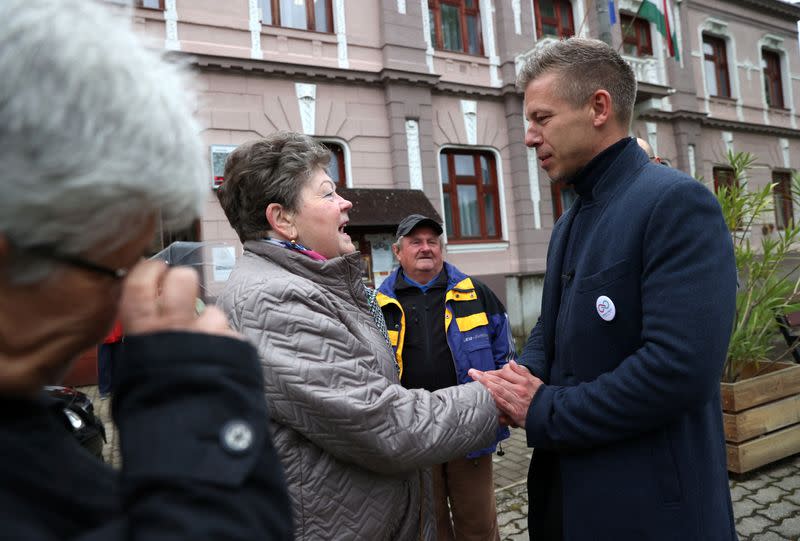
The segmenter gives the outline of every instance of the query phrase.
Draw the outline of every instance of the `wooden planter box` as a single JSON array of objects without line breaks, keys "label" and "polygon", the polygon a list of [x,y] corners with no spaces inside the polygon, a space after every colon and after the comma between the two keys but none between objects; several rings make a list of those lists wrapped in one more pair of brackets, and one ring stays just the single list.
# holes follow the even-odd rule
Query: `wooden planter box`
[{"label": "wooden planter box", "polygon": [[[721,383],[724,424],[727,446],[728,470],[737,473],[743,473],[793,454],[800,452],[800,365],[792,363],[774,363],[758,375],[749,378],[745,372],[743,379],[735,383]],[[754,366],[750,373],[755,373]]]}]

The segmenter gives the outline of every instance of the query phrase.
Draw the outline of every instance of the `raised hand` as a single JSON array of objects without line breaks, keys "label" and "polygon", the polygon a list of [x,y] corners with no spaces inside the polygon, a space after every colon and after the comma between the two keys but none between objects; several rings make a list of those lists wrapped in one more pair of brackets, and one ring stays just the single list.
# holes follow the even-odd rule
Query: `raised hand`
[{"label": "raised hand", "polygon": [[170,268],[160,261],[145,261],[136,265],[126,278],[120,306],[120,318],[126,334],[142,334],[168,330],[197,332],[243,338],[240,334],[231,329],[222,311],[212,306],[207,307],[200,316],[196,316],[195,307],[199,288],[197,275],[195,271],[189,268]]}]

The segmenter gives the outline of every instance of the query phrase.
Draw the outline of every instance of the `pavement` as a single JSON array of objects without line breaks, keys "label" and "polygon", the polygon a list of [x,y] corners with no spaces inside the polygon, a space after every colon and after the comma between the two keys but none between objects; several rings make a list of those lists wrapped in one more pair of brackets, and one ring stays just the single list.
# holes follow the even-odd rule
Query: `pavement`
[{"label": "pavement", "polygon": [[[741,475],[730,474],[729,479],[736,526],[740,541],[800,541],[800,453],[772,464]],[[531,449],[527,448],[524,430],[512,429],[511,436],[503,445],[504,455],[499,458],[496,453],[493,459],[499,527],[502,541],[528,541],[527,521],[528,503],[526,481]]]},{"label": "pavement", "polygon": [[[742,475],[730,474],[730,483],[736,526],[740,541],[800,541],[800,453]],[[503,456],[494,453],[493,460],[495,488],[501,541],[529,541],[527,526],[528,502],[526,480],[532,450],[527,447],[524,430],[512,429],[510,438],[502,443]],[[104,460],[118,468],[121,464],[116,430],[111,421],[110,408],[111,400],[100,400],[96,385],[78,388],[88,394],[94,404],[96,413],[104,421],[108,440],[103,451]]]}]

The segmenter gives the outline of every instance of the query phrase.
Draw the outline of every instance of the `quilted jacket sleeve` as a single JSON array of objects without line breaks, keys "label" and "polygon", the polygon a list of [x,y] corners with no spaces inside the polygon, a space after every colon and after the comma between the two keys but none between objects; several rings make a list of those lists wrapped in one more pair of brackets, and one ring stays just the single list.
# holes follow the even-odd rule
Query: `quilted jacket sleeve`
[{"label": "quilted jacket sleeve", "polygon": [[[394,371],[391,353],[376,332],[374,343],[365,343],[338,316],[332,300],[315,291],[302,290],[294,284],[262,283],[237,292],[234,313],[229,315],[239,329],[255,343],[260,353],[270,414],[275,421],[292,428],[335,457],[381,473],[399,473],[445,461],[491,443],[495,435],[498,413],[489,393],[478,383],[457,386],[432,393],[422,390],[407,390],[400,385]],[[389,371],[383,363],[392,363]]]}]

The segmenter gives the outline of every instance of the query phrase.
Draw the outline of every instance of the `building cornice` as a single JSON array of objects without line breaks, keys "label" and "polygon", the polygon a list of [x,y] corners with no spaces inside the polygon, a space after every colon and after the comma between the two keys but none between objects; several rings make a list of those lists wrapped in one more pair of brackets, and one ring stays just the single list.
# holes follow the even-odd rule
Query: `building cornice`
[{"label": "building cornice", "polygon": [[752,7],[760,11],[768,11],[775,15],[788,16],[792,17],[796,20],[800,20],[800,6],[793,5],[779,0],[737,0],[737,3]]},{"label": "building cornice", "polygon": [[800,138],[800,130],[791,128],[723,119],[711,117],[705,113],[682,110],[671,112],[653,110],[649,110],[639,114],[638,118],[642,120],[671,121],[685,120],[699,123],[704,127],[740,132],[746,132],[765,135],[795,138]]},{"label": "building cornice", "polygon": [[441,75],[392,69],[384,69],[378,72],[370,72],[357,70],[269,61],[206,55],[184,55],[184,58],[188,57],[189,63],[202,70],[217,70],[260,74],[270,77],[288,77],[299,80],[325,80],[337,82],[355,82],[370,85],[406,84],[431,88],[432,93],[454,95],[465,97],[477,97],[500,98],[504,93],[502,88],[441,81]]},{"label": "building cornice", "polygon": [[493,87],[470,85],[460,83],[448,82],[442,82],[440,81],[433,90],[434,93],[439,94],[457,95],[463,97],[475,97],[498,98],[502,96],[503,92],[501,88]]}]

